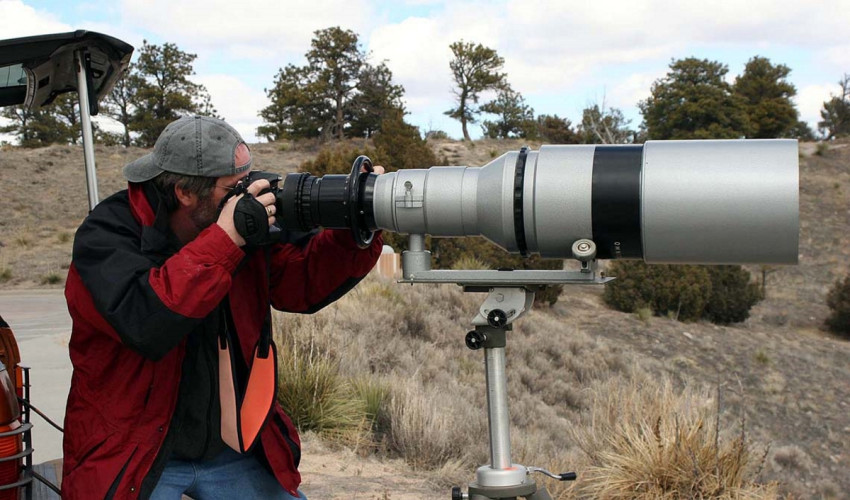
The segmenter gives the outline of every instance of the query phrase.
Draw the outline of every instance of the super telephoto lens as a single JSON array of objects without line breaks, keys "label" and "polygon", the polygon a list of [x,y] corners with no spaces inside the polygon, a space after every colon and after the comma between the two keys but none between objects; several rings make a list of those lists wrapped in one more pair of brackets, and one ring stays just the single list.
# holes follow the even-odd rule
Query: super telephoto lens
[{"label": "super telephoto lens", "polygon": [[[581,238],[595,241],[600,259],[632,258],[655,263],[751,263],[792,264],[797,262],[799,223],[797,140],[708,140],[704,141],[650,141],[642,145],[543,145],[539,151],[510,151],[482,167],[438,167],[404,170],[379,176],[365,173],[355,203],[369,229],[447,237],[481,235],[510,252],[557,258],[572,258],[572,244]],[[281,194],[290,212],[282,217],[284,226],[300,230],[315,226],[347,228],[352,224],[339,215],[347,213],[343,176],[327,175],[320,179],[304,174],[289,174]]]}]

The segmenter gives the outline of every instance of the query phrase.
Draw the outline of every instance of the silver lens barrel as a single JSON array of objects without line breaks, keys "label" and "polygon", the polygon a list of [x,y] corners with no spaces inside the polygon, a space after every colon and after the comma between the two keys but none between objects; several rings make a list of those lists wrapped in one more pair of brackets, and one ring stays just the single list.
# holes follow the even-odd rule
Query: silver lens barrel
[{"label": "silver lens barrel", "polygon": [[707,141],[650,141],[643,145],[578,145],[542,146],[539,151],[509,152],[482,167],[433,167],[429,169],[405,170],[376,177],[373,198],[374,227],[402,233],[459,236],[482,235],[510,252],[537,253],[544,257],[569,258],[574,241],[591,238],[596,244],[598,258],[632,258],[654,263],[761,263],[792,264],[797,262],[799,225],[798,156],[796,140],[711,140]]}]

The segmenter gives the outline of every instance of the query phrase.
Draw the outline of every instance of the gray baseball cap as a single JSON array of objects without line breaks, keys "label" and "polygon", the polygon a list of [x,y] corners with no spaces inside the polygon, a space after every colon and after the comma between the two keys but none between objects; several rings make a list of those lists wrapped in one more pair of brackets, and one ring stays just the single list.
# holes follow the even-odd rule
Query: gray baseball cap
[{"label": "gray baseball cap", "polygon": [[251,167],[252,159],[249,149],[237,131],[221,119],[203,116],[186,116],[168,124],[156,141],[153,152],[142,157],[126,165],[122,172],[128,181],[138,183],[147,181],[166,171],[190,176],[223,177],[247,171]]}]

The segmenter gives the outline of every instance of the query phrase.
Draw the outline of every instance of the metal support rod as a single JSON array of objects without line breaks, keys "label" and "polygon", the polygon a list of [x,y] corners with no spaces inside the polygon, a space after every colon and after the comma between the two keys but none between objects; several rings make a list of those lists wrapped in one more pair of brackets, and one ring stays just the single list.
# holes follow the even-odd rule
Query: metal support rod
[{"label": "metal support rod", "polygon": [[507,385],[505,367],[505,347],[485,348],[485,361],[488,412],[490,435],[491,469],[504,470],[511,468],[510,428],[507,399]]},{"label": "metal support rod", "polygon": [[95,165],[95,160],[93,138],[93,132],[91,120],[87,70],[85,62],[85,51],[76,51],[77,75],[78,85],[79,105],[84,152],[89,209],[92,211],[99,201]]},{"label": "metal support rod", "polygon": [[430,251],[426,250],[425,245],[425,236],[422,234],[411,234],[409,237],[409,246],[408,250],[402,253],[402,272],[404,281],[412,279],[421,272],[429,272],[431,267],[430,259],[431,257]]},{"label": "metal support rod", "polygon": [[425,252],[425,238],[423,234],[409,234],[409,250],[412,252]]}]

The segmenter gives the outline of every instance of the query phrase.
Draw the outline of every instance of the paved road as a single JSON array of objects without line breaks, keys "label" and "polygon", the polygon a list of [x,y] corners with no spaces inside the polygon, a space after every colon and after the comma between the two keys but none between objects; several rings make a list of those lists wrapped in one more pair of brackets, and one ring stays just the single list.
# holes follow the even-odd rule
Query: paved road
[{"label": "paved road", "polygon": [[[31,403],[57,423],[63,426],[65,405],[69,389],[72,368],[68,355],[68,343],[70,336],[71,320],[68,314],[62,290],[15,290],[0,292],[0,314],[12,329],[16,337],[21,355],[22,365],[30,367]],[[32,413],[33,430],[34,464],[62,457],[62,434]]]}]

